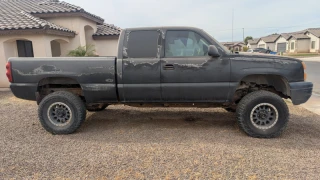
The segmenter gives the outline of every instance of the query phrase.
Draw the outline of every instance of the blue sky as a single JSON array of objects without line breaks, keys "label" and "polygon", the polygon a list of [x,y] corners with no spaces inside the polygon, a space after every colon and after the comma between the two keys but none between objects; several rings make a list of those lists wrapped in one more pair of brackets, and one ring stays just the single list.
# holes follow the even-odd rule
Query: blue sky
[{"label": "blue sky", "polygon": [[203,29],[220,41],[232,41],[232,8],[234,11],[234,41],[241,41],[243,36],[242,27],[245,31],[245,36],[253,36],[254,38],[276,33],[290,32],[300,30],[311,27],[320,27],[320,0],[63,0],[65,1],[80,6],[86,10],[105,19],[105,23],[114,24],[122,28],[135,27],[158,26],[194,26]]}]

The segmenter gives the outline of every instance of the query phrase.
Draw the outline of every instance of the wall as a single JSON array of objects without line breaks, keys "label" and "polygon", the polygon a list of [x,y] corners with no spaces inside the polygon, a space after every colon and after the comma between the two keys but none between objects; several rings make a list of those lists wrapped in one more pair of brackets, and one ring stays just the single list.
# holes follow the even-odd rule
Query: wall
[{"label": "wall", "polygon": [[[295,39],[291,39],[287,42],[289,43],[288,46],[289,49],[288,50],[289,53],[295,53],[296,52],[297,44]],[[291,43],[294,42],[294,49],[291,49]]]},{"label": "wall", "polygon": [[297,43],[296,52],[299,53],[309,53],[310,51],[310,46],[311,42],[310,39],[300,39],[296,41],[298,42]]},{"label": "wall", "polygon": [[46,35],[10,35],[8,36],[0,36],[0,87],[8,87],[9,85],[8,81],[6,77],[5,72],[6,72],[5,65],[7,61],[10,57],[17,57],[18,55],[17,49],[16,40],[27,40],[32,41],[33,47],[34,56],[37,57],[52,57],[51,48],[51,43],[49,43],[53,40],[57,40],[60,42],[65,42],[65,44],[68,44],[69,40],[68,38],[56,36]]},{"label": "wall", "polygon": [[246,46],[250,49],[254,49],[258,47],[257,46],[256,44],[252,45],[253,44],[249,44]]},{"label": "wall", "polygon": [[[74,38],[70,38],[70,43],[66,44],[61,44],[61,56],[66,56],[70,50],[74,50],[75,49],[79,46],[85,46],[86,44],[86,35],[85,26],[89,26],[93,29],[92,33],[96,32],[97,28],[97,24],[93,21],[86,19],[82,17],[51,17],[49,18],[42,18],[44,19],[55,24],[65,27],[76,32],[76,36]],[[93,45],[95,45],[95,41],[91,41]]]},{"label": "wall", "polygon": [[270,49],[271,51],[275,51],[275,43],[266,43],[266,49]]},{"label": "wall", "polygon": [[[266,43],[262,40],[260,40],[257,45],[258,48],[267,48],[266,45]],[[262,44],[263,46],[264,47],[261,46]]]},{"label": "wall", "polygon": [[[310,41],[310,42],[309,49],[310,47],[310,52],[320,52],[320,38],[317,37],[310,33],[305,34],[311,38]],[[311,42],[314,41],[315,41],[315,48],[313,49],[311,49]]]},{"label": "wall", "polygon": [[278,39],[275,43],[275,51],[279,50],[278,49],[277,44],[280,43],[286,43],[286,49],[288,52],[288,42],[285,38],[281,36],[279,39],[278,37]]},{"label": "wall", "polygon": [[118,37],[109,37],[105,39],[95,40],[95,41],[96,47],[95,45],[97,55],[102,56],[117,56],[118,48]]}]

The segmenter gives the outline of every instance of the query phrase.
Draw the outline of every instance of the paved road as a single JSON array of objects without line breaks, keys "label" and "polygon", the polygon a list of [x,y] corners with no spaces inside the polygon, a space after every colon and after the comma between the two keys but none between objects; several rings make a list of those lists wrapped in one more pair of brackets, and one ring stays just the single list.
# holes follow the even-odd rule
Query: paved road
[{"label": "paved road", "polygon": [[313,61],[305,61],[307,67],[306,71],[308,76],[307,75],[307,80],[313,82],[314,84],[314,92],[320,95],[320,60],[319,62]]},{"label": "paved road", "polygon": [[[287,130],[280,138],[272,139],[260,139],[250,138],[239,130],[233,113],[229,113],[222,109],[205,108],[201,109],[193,108],[134,108],[123,106],[110,106],[104,111],[96,113],[88,113],[87,119],[77,133],[71,135],[55,136],[48,133],[41,127],[37,117],[37,106],[35,102],[19,100],[9,92],[0,92],[0,179],[140,179],[296,179],[319,179],[320,169],[320,116],[308,111],[301,107],[289,105],[291,115]],[[195,121],[185,121],[191,118]]]},{"label": "paved road", "polygon": [[312,58],[304,58],[300,59],[302,60],[306,63],[307,67],[306,71],[308,76],[307,77],[307,81],[313,82],[314,86],[313,95],[309,101],[305,104],[302,105],[309,110],[318,114],[320,114],[320,57],[314,57]]}]

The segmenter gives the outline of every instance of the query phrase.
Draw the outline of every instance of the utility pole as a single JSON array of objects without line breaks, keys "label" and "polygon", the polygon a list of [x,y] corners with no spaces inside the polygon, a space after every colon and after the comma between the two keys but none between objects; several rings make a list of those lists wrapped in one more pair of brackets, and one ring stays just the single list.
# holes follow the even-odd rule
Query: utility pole
[{"label": "utility pole", "polygon": [[245,41],[244,32],[244,27],[243,30],[243,43]]},{"label": "utility pole", "polygon": [[233,41],[233,31],[234,17],[234,9],[232,9],[232,43]]}]

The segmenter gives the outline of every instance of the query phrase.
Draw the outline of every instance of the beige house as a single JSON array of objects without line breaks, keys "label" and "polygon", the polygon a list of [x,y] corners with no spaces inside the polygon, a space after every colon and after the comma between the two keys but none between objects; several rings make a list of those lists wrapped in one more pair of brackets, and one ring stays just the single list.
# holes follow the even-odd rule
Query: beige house
[{"label": "beige house", "polygon": [[260,39],[261,38],[255,38],[257,39],[248,40],[247,48],[248,47],[250,49],[254,49],[258,47],[258,43]]},{"label": "beige house", "polygon": [[310,52],[316,52],[320,53],[320,28],[310,28],[306,30],[305,35],[308,35],[306,36],[310,37],[310,45],[309,43]]},{"label": "beige house", "polygon": [[290,35],[285,34],[281,34],[279,38],[276,40],[275,45],[275,51],[279,53],[281,52],[283,53],[287,52],[288,48],[289,50],[288,46],[289,42],[288,44],[288,40],[290,37]]},{"label": "beige house", "polygon": [[310,51],[310,37],[306,36],[308,35],[300,34],[292,34],[288,40],[289,49],[288,52],[291,53],[309,53]]},{"label": "beige house", "polygon": [[26,0],[22,1],[7,0],[9,1],[0,0],[0,87],[8,87],[9,84],[5,74],[5,66],[9,57],[60,57],[67,56],[69,51],[75,49],[79,46],[94,45],[97,56],[116,56],[118,40],[121,29],[113,25],[105,24],[103,19],[86,11],[80,7],[68,3],[55,0]]},{"label": "beige house", "polygon": [[269,49],[272,51],[275,51],[276,41],[280,36],[281,35],[276,34],[278,35],[271,35],[263,37],[260,38],[257,44],[258,48],[262,48]]},{"label": "beige house", "polygon": [[243,47],[244,47],[246,46],[244,42],[222,42],[221,44],[227,48],[227,49],[232,50],[236,52],[243,51]]}]

